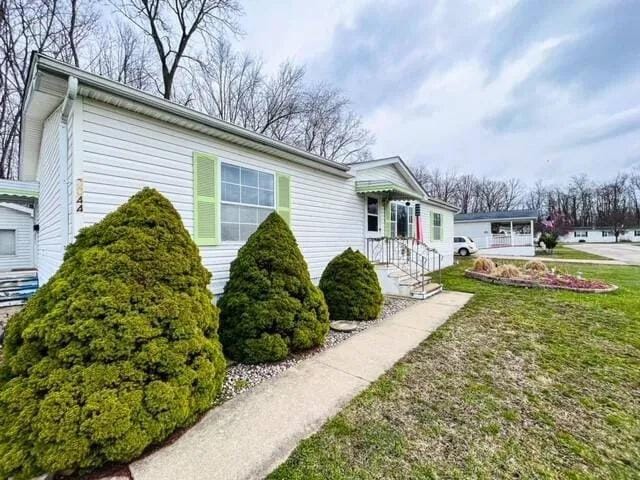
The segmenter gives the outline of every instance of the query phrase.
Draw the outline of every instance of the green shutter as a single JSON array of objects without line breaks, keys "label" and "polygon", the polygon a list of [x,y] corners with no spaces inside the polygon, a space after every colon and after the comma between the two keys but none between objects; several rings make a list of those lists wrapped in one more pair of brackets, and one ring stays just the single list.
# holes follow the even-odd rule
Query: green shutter
[{"label": "green shutter", "polygon": [[391,230],[392,225],[391,218],[391,203],[392,202],[388,201],[384,204],[384,236],[387,237],[391,237]]},{"label": "green shutter", "polygon": [[291,177],[285,174],[277,173],[276,179],[277,185],[277,213],[282,216],[288,225],[291,226]]},{"label": "green shutter", "polygon": [[219,227],[220,173],[219,162],[216,156],[210,154],[195,152],[193,158],[194,204],[194,238],[196,243],[203,246],[219,244]]}]

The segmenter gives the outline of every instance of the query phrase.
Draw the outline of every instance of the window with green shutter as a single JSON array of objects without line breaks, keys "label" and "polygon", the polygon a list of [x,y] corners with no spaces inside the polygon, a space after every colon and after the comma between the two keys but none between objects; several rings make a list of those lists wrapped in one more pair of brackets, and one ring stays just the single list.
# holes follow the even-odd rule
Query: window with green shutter
[{"label": "window with green shutter", "polygon": [[289,175],[278,173],[276,178],[277,178],[277,213],[282,216],[289,226],[291,226],[291,178]]},{"label": "window with green shutter", "polygon": [[217,245],[219,241],[219,200],[220,196],[219,187],[219,161],[215,155],[199,152],[195,152],[193,156],[194,207],[194,238],[196,243],[203,246],[212,245]]}]

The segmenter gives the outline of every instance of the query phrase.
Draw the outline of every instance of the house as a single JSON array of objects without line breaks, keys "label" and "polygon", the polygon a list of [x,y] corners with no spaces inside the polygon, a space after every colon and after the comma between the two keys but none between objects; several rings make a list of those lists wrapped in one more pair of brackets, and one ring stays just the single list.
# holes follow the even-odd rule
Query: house
[{"label": "house", "polygon": [[535,256],[534,235],[534,222],[539,218],[536,210],[510,210],[508,211],[500,211],[460,214],[455,215],[455,236],[463,236],[472,237],[480,251],[480,255]]},{"label": "house", "polygon": [[[615,232],[613,227],[608,227],[575,227],[566,234],[561,236],[558,240],[562,243],[611,243],[616,242]],[[624,233],[619,234],[618,241],[627,242],[640,242],[640,226],[624,228]]]},{"label": "house", "polygon": [[[280,213],[290,225],[307,261],[313,281],[318,281],[328,261],[348,247],[364,251],[378,238],[414,239],[424,229],[421,242],[405,243],[403,253],[438,252],[438,262],[427,262],[428,269],[453,264],[453,215],[457,207],[429,198],[399,156],[350,165],[340,164],[171,102],[68,65],[39,54],[32,55],[23,117],[19,179],[11,188],[34,206],[33,258],[21,266],[36,268],[41,284],[47,281],[61,264],[64,250],[82,228],[96,223],[145,186],[155,187],[173,203],[199,248],[204,265],[213,273],[212,292],[220,295],[228,278],[229,265],[246,239],[272,210]],[[385,262],[396,262],[401,269],[404,262],[388,257]]]}]

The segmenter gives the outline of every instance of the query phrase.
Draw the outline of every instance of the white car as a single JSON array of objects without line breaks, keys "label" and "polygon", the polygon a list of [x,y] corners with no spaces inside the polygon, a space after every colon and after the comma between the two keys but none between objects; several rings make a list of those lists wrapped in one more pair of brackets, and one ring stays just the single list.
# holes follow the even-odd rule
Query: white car
[{"label": "white car", "polygon": [[462,236],[455,236],[454,239],[454,252],[456,255],[465,256],[478,252],[478,249],[474,242],[470,237]]}]

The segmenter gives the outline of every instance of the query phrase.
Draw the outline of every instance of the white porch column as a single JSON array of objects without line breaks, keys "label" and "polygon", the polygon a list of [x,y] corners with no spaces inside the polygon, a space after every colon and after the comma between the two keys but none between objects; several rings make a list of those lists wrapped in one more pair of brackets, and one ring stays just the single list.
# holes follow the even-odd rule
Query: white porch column
[{"label": "white porch column", "polygon": [[515,245],[514,236],[513,225],[513,221],[510,221],[510,232],[511,242],[511,246],[513,246]]},{"label": "white porch column", "polygon": [[530,230],[531,244],[534,245],[534,222],[532,219],[530,222]]}]

